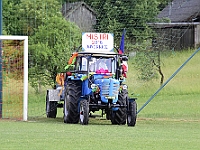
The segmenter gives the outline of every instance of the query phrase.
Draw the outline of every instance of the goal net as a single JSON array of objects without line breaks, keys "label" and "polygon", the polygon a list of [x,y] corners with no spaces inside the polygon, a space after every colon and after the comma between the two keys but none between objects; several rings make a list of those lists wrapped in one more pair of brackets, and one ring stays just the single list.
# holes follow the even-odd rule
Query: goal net
[{"label": "goal net", "polygon": [[26,121],[27,120],[28,102],[28,37],[26,36],[0,36],[1,44],[1,59],[2,64],[1,67],[1,75],[2,79],[0,84],[2,89],[1,93],[1,107],[0,114],[3,119],[11,119],[22,120]]}]

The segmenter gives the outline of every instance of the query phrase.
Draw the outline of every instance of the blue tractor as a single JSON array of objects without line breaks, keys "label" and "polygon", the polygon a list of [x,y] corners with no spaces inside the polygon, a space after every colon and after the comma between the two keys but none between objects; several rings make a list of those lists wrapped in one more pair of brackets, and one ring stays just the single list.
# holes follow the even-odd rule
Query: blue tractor
[{"label": "blue tractor", "polygon": [[137,114],[137,107],[136,98],[129,98],[128,93],[128,86],[122,82],[125,81],[123,65],[123,61],[128,61],[128,57],[126,55],[120,54],[113,52],[86,52],[77,52],[73,53],[71,58],[73,58],[69,64],[67,68],[72,68],[69,72],[61,74],[63,75],[61,79],[63,81],[61,84],[57,85],[55,89],[51,89],[47,90],[46,101],[46,113],[48,118],[55,118],[57,113],[57,108],[62,106],[64,117],[64,123],[70,123],[75,124],[79,123],[83,125],[87,125],[90,117],[93,113],[97,111],[101,111],[102,116],[106,115],[106,119],[111,120],[112,124],[122,125],[135,126],[136,122]]}]

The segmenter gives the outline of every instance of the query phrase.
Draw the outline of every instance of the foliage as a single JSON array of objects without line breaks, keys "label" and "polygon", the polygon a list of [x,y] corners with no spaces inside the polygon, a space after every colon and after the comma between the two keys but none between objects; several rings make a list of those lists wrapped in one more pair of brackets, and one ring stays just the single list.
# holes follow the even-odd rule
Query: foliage
[{"label": "foliage", "polygon": [[125,28],[127,32],[127,36],[130,41],[130,42],[134,42],[136,39],[139,40],[144,39],[151,35],[152,34],[150,29],[146,23],[149,22],[153,22],[158,12],[157,8],[158,4],[156,0],[151,1],[145,0],[130,1],[118,0],[112,1],[114,0],[107,0],[101,2],[101,5],[96,5],[96,1],[92,3],[94,8],[98,15],[97,18],[98,18],[98,22],[96,26],[97,31],[100,32],[111,32],[115,33],[116,40],[117,39],[119,39],[123,28]]},{"label": "foliage", "polygon": [[48,85],[54,83],[55,77],[58,72],[63,71],[64,67],[65,66],[73,48],[80,45],[81,33],[78,27],[72,23],[65,20],[61,14],[60,9],[61,5],[60,0],[53,1],[51,0],[26,0],[16,1],[6,0],[3,2],[4,14],[4,30],[7,34],[16,35],[29,35],[29,80],[32,86],[37,89],[38,85]]},{"label": "foliage", "polygon": [[133,64],[136,69],[137,71],[138,69],[138,78],[144,80],[149,80],[155,78],[157,78],[157,73],[153,63],[154,61],[157,57],[157,51],[154,51],[154,50],[151,45],[151,42],[149,40],[145,40],[143,43],[137,44],[132,47],[136,52],[135,60]]},{"label": "foliage", "polygon": [[[29,67],[31,66],[30,71],[30,81],[36,85],[38,81],[43,85],[54,82],[53,79],[57,71],[62,70],[63,65],[68,57],[71,50],[74,46],[77,46],[77,42],[81,39],[79,29],[72,24],[63,19],[60,11],[61,7],[64,2],[78,2],[78,0],[27,0],[3,0],[3,15],[4,19],[3,24],[5,33],[9,35],[28,35],[30,40],[29,44],[30,50]],[[84,0],[85,3],[92,7],[97,14],[97,24],[95,27],[97,32],[111,32],[115,34],[115,43],[119,43],[122,31],[125,27],[126,31],[126,47],[130,51],[135,47],[134,44],[138,45],[143,43],[143,40],[148,40],[153,36],[153,32],[146,23],[149,22],[154,22],[159,10],[161,9],[161,4],[166,5],[169,0],[125,0],[107,0],[103,1],[97,0]],[[152,76],[152,66],[148,64],[142,64],[140,69],[146,70],[143,76]],[[146,59],[147,54],[142,61],[145,63],[150,63]],[[149,67],[149,75],[145,74],[148,72],[146,68],[142,68],[143,66]],[[141,49],[145,49],[149,52],[145,46]],[[34,73],[37,75],[32,78]],[[52,82],[48,82],[50,78]],[[147,58],[150,60],[153,58]]]},{"label": "foliage", "polygon": [[[97,14],[97,23],[95,27],[97,32],[111,32],[115,34],[115,38],[118,43],[121,36],[121,31],[125,28],[127,32],[127,38],[130,42],[131,43],[135,42],[135,40],[141,40],[146,38],[147,37],[151,36],[152,32],[150,28],[148,27],[146,23],[149,22],[154,22],[155,18],[158,13],[158,7],[159,3],[155,0],[147,1],[149,0],[131,0],[133,1],[128,0],[124,1],[125,0],[106,0],[102,1],[98,0],[84,0],[85,3],[92,7],[92,8]],[[67,3],[74,2],[78,2],[78,0],[66,0]]]},{"label": "foliage", "polygon": [[7,33],[9,35],[21,35],[19,34],[21,30],[19,23],[20,24],[19,20],[20,20],[18,16],[18,4],[15,3],[11,0],[4,0],[2,1],[2,5],[3,11],[2,9],[3,19],[3,27],[4,33]]},{"label": "foliage", "polygon": [[157,0],[159,3],[158,9],[161,10],[163,10],[169,3],[173,1],[174,0]]},{"label": "foliage", "polygon": [[3,22],[6,28],[7,34],[18,35],[33,35],[34,33],[34,29],[37,29],[38,26],[42,24],[44,20],[53,16],[55,16],[59,13],[60,9],[60,5],[59,5],[58,1],[46,0],[22,0],[19,2],[16,1],[14,2],[10,0],[7,0],[3,1],[3,14],[4,18]]},{"label": "foliage", "polygon": [[[30,38],[29,42],[30,46],[29,49],[31,57],[30,56],[32,65],[29,70],[30,74],[30,78],[37,79],[35,80],[40,82],[40,84],[45,85],[52,84],[52,82],[55,82],[56,73],[64,71],[64,69],[71,54],[71,50],[75,47],[78,47],[80,43],[81,36],[79,28],[73,24],[69,22],[58,16],[57,16],[46,19],[43,24],[44,25],[39,26],[34,35]],[[36,81],[31,80],[33,86],[35,82]]]},{"label": "foliage", "polygon": [[[119,46],[122,31],[125,27],[126,31],[126,38],[125,42],[126,42],[125,46],[126,52],[137,51],[137,55],[138,61],[135,62],[136,66],[141,72],[139,78],[145,80],[149,80],[157,76],[156,70],[153,64],[153,60],[157,60],[157,53],[153,51],[151,46],[151,42],[149,42],[154,35],[154,33],[147,23],[153,22],[157,21],[156,17],[158,13],[158,8],[159,3],[155,0],[134,0],[130,1],[118,0],[108,0],[104,1],[101,1],[101,5],[95,5],[97,2],[90,3],[90,1],[85,1],[94,6],[93,8],[97,11],[98,17],[97,15],[98,21],[96,26],[97,32],[111,32],[115,34],[115,42]],[[148,45],[147,42],[145,42],[148,41]],[[138,55],[141,54],[141,56]]]},{"label": "foliage", "polygon": [[[24,17],[23,22],[21,20],[21,24],[22,28],[25,28],[25,32],[24,34],[30,35],[34,34],[34,29],[37,29],[45,20],[54,16],[56,16],[60,14],[59,12],[60,8],[59,3],[56,1],[48,0],[42,1],[44,0],[34,0],[36,1],[28,0],[23,0],[20,5],[20,9],[19,14],[20,16],[27,16],[25,17]],[[27,21],[28,19],[28,23]]]}]

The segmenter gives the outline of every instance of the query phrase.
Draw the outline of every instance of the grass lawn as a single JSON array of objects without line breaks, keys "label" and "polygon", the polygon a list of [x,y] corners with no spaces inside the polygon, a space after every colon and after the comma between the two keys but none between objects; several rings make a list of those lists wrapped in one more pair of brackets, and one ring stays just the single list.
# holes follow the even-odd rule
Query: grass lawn
[{"label": "grass lawn", "polygon": [[174,150],[174,149],[179,150],[188,149],[195,150],[199,149],[200,145],[200,122],[198,121],[169,120],[155,119],[138,119],[136,127],[118,126],[110,125],[109,121],[99,119],[91,119],[89,126],[82,126],[78,124],[64,124],[61,117],[56,119],[39,119],[34,122],[24,122],[2,121],[1,122],[0,130],[1,134],[0,138],[1,142],[1,150],[7,150],[11,149],[20,150],[37,150],[65,149],[74,150],[99,150],[106,149],[110,150],[119,149],[136,149],[147,150],[151,149]]}]

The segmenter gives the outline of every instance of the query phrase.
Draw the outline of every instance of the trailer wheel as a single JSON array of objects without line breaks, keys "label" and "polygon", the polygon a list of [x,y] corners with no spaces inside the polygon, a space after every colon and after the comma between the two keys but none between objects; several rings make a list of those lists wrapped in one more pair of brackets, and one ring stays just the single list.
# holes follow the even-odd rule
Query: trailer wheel
[{"label": "trailer wheel", "polygon": [[80,103],[80,124],[83,125],[87,125],[89,120],[89,102],[86,100],[82,100]]},{"label": "trailer wheel", "polygon": [[120,94],[118,95],[118,99],[117,103],[122,107],[119,107],[117,111],[112,111],[111,118],[111,122],[112,124],[125,125],[126,123],[127,114],[126,113],[126,109],[125,105],[126,107],[126,103],[128,95],[128,94],[127,90],[122,90]]},{"label": "trailer wheel", "polygon": [[51,101],[49,101],[48,91],[47,90],[46,101],[46,112],[47,118],[56,118],[57,112],[57,102]]},{"label": "trailer wheel", "polygon": [[129,102],[129,111],[127,115],[127,125],[130,126],[135,126],[137,117],[137,105],[136,101],[132,101],[134,102]]},{"label": "trailer wheel", "polygon": [[64,106],[64,123],[72,123],[77,124],[79,121],[78,103],[78,101],[81,95],[81,85],[78,83],[80,82],[70,81],[67,84],[66,93],[65,91]]}]

